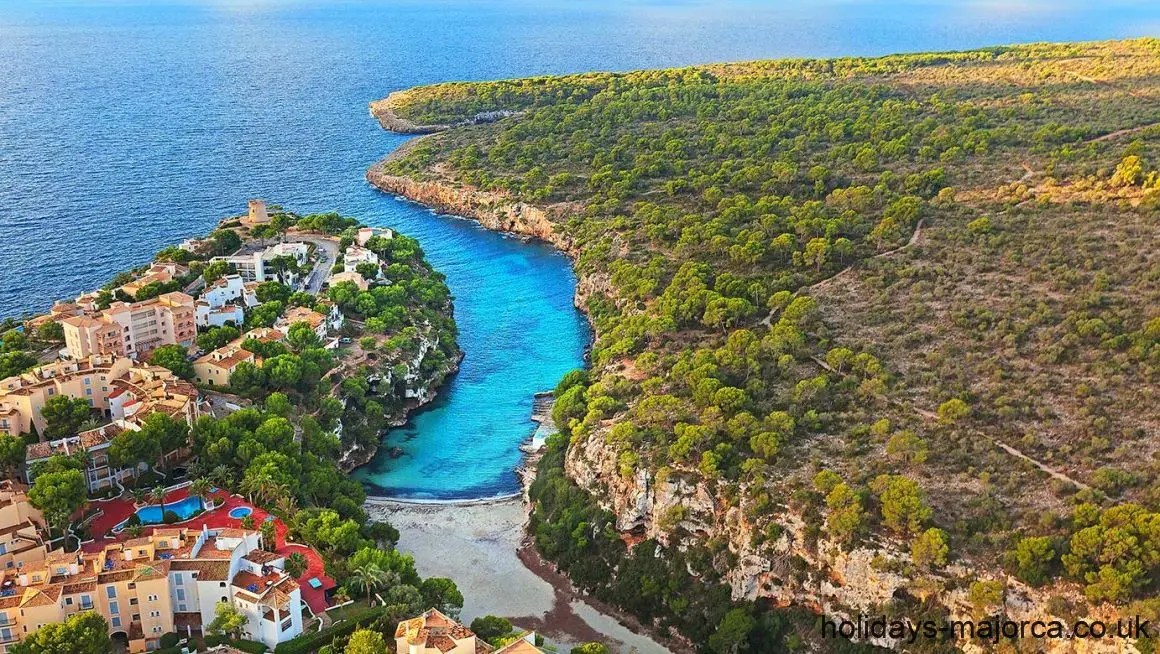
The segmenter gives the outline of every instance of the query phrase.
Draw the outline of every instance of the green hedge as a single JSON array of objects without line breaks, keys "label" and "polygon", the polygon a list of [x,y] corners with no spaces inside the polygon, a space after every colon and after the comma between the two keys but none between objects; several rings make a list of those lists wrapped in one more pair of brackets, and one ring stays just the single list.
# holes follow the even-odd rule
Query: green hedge
[{"label": "green hedge", "polygon": [[[206,647],[213,647],[219,645],[227,645],[246,653],[251,654],[263,654],[268,651],[268,647],[264,643],[247,640],[234,640],[226,636],[209,636],[204,639]],[[169,647],[165,647],[153,650],[151,654],[180,654],[181,650],[181,646],[176,645]],[[186,645],[192,650],[192,645]]]},{"label": "green hedge", "polygon": [[294,639],[279,644],[275,650],[275,654],[307,654],[329,644],[337,637],[348,636],[360,627],[369,625],[387,612],[382,606],[368,609],[338,624],[318,632],[302,635]]},{"label": "green hedge", "polygon": [[235,640],[225,636],[209,636],[204,639],[207,647],[213,647],[217,645],[228,645],[249,654],[263,654],[269,649],[266,645],[260,642],[245,640]]}]

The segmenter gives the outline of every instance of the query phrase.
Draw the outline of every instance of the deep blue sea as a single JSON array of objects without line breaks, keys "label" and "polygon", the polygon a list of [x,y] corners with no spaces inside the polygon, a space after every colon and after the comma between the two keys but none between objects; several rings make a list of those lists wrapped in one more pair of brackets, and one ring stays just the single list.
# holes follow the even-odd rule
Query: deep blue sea
[{"label": "deep blue sea", "polygon": [[565,371],[581,365],[590,330],[571,304],[574,279],[567,260],[544,246],[526,244],[379,193],[364,183],[364,170],[406,139],[380,131],[366,103],[412,84],[593,70],[617,70],[784,56],[868,55],[1033,41],[1118,38],[1160,34],[1160,6],[1153,0],[906,0],[678,1],[485,0],[293,2],[284,0],[0,2],[0,316],[45,310],[53,301],[100,285],[117,271],[144,263],[156,249],[208,230],[223,216],[243,211],[247,198],[259,197],[301,212],[336,210],[375,225],[389,225],[420,239],[431,261],[448,276],[467,359],[437,403],[387,438],[407,451],[402,459],[379,459],[358,473],[376,494],[429,498],[487,497],[516,490],[517,445],[530,433],[531,393],[551,388]]}]

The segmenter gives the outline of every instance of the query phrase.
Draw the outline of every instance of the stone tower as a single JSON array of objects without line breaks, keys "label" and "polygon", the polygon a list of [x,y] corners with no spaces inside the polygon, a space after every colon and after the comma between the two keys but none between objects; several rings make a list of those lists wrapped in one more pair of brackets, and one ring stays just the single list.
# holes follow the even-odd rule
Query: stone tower
[{"label": "stone tower", "polygon": [[248,203],[248,216],[245,223],[252,225],[268,223],[270,220],[264,201],[259,199],[251,199]]}]

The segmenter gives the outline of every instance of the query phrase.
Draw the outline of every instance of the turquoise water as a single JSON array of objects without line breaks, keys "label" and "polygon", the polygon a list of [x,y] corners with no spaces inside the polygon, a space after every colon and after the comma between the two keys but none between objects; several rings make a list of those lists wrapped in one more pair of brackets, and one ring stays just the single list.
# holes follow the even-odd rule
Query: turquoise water
[{"label": "turquoise water", "polygon": [[230,510],[228,514],[230,518],[239,519],[245,518],[250,515],[253,511],[253,509],[249,507],[237,507]]},{"label": "turquoise water", "polygon": [[581,364],[589,329],[570,304],[574,279],[566,260],[545,247],[522,243],[376,192],[363,181],[365,169],[406,139],[383,133],[367,114],[367,102],[411,85],[454,79],[482,79],[597,69],[630,69],[765,57],[864,54],[971,47],[1019,41],[1109,38],[1160,34],[1160,11],[1153,2],[1034,0],[1022,2],[961,0],[731,2],[622,0],[617,2],[461,0],[420,2],[225,0],[197,2],[0,2],[0,316],[45,309],[56,299],[98,286],[117,271],[146,262],[153,250],[208,230],[221,216],[244,209],[246,199],[259,196],[301,211],[335,209],[376,225],[391,225],[421,240],[432,262],[448,275],[467,360],[437,403],[387,439],[407,451],[400,460],[381,458],[358,472],[374,493],[427,498],[484,497],[516,490],[517,444],[530,432],[531,393],[552,387],[562,373]]},{"label": "turquoise water", "polygon": [[142,524],[162,524],[164,512],[175,512],[182,521],[193,517],[195,513],[204,509],[204,505],[201,499],[196,497],[187,497],[176,502],[164,504],[164,509],[159,505],[151,505],[139,508],[135,512],[140,519]]}]

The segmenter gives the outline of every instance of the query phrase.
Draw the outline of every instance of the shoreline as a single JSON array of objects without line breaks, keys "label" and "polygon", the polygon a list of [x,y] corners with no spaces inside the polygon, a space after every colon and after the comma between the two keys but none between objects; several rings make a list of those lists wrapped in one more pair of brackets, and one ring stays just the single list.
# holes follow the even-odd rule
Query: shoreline
[{"label": "shoreline", "polygon": [[[370,167],[366,174],[367,181],[381,191],[427,207],[432,210],[475,221],[487,229],[545,242],[567,257],[575,271],[578,253],[570,242],[553,229],[552,223],[541,209],[522,203],[511,203],[509,199],[471,189],[454,188],[441,182],[422,182],[386,174],[383,167],[446,126],[426,126],[439,128],[421,132],[402,132],[422,135],[409,140]],[[572,609],[576,603],[613,622],[630,636],[648,641],[642,650],[617,638],[609,644],[613,651],[630,652],[668,651],[684,654],[694,651],[691,646],[661,636],[626,613],[579,593],[568,577],[539,555],[527,530],[531,511],[527,492],[535,478],[535,467],[539,461],[539,452],[527,455],[521,474],[523,485],[520,501],[524,517],[519,529],[521,537],[513,553],[523,569],[553,589],[552,609],[538,619],[530,615],[514,618],[524,624],[534,624],[536,629],[550,635],[552,624],[548,620],[558,621],[562,628],[574,632],[581,631],[577,621],[591,627]],[[442,507],[472,508],[505,506],[516,503],[513,499],[496,501],[438,502],[411,503],[386,500],[376,503],[390,514],[406,508],[435,512]],[[585,305],[588,294],[602,285],[596,278],[577,274],[577,285],[574,294],[574,306],[586,317],[595,339],[595,331]],[[375,111],[376,103],[371,103],[371,112],[389,132],[388,124]],[[376,105],[395,116],[385,103],[400,92],[396,92]],[[399,523],[393,525],[403,533]],[[368,508],[377,506],[368,501]]]}]

